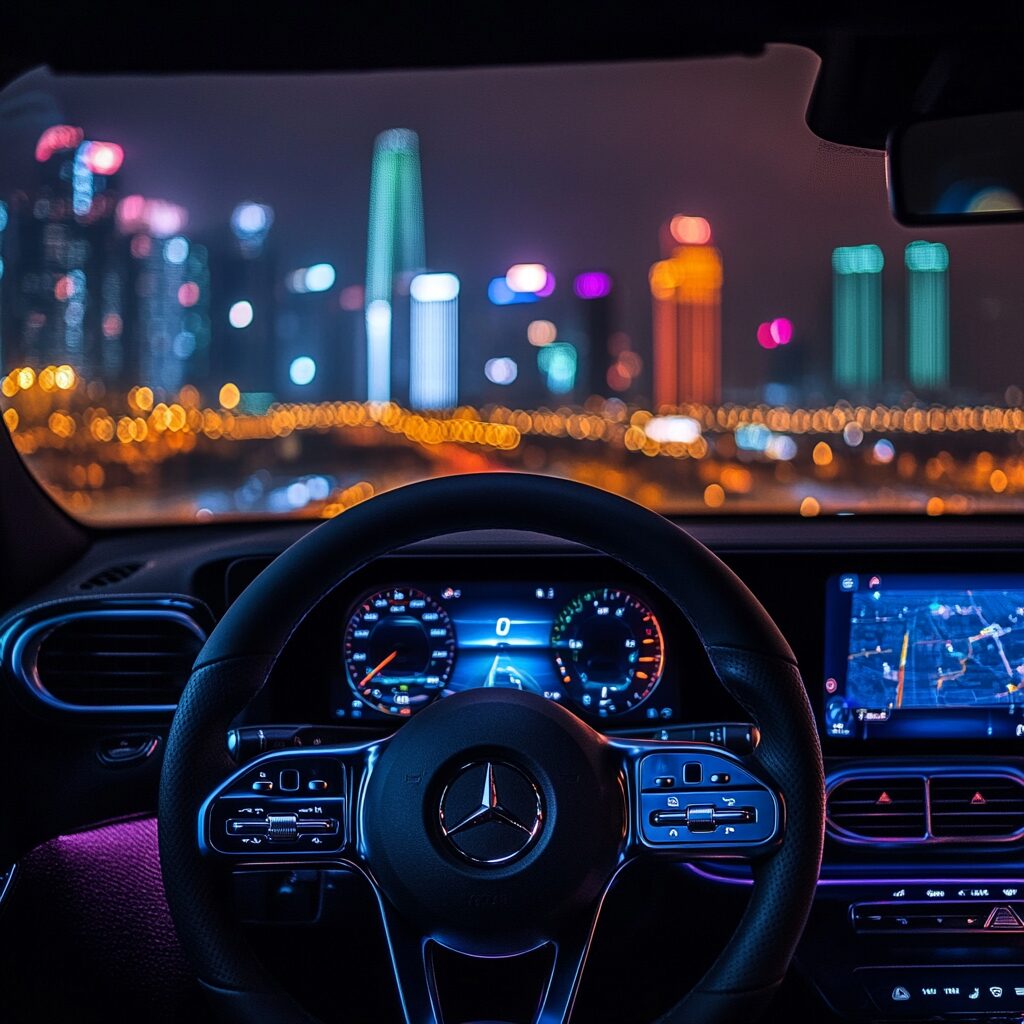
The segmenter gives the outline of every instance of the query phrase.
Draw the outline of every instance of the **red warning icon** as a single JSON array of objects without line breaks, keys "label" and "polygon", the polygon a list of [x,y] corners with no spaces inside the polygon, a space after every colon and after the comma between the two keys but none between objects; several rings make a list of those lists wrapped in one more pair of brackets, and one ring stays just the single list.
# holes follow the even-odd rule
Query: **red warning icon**
[{"label": "red warning icon", "polygon": [[971,805],[985,805],[987,802],[983,795],[982,795],[980,791],[976,791],[970,801]]},{"label": "red warning icon", "polygon": [[893,801],[887,792],[883,791],[880,796],[876,802],[876,805],[890,805]]}]

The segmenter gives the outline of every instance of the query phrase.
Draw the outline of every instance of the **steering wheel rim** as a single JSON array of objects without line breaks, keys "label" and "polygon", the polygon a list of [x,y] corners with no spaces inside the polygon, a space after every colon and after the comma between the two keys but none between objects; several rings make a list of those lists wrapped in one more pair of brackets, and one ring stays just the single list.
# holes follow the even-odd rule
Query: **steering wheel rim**
[{"label": "steering wheel rim", "polygon": [[236,771],[223,740],[231,721],[262,688],[290,635],[321,599],[375,558],[408,544],[448,534],[493,528],[534,532],[581,543],[629,566],[672,599],[692,625],[721,684],[746,708],[763,736],[751,762],[775,785],[785,804],[786,832],[777,848],[752,862],[754,884],[746,911],[730,941],[697,985],[662,1020],[704,1024],[754,1018],[781,982],[803,929],[815,890],[824,832],[824,788],[821,755],[813,714],[792,651],[773,622],[744,584],[710,551],[678,527],[642,506],[581,484],[525,474],[477,474],[415,484],[381,495],[318,527],[282,554],[231,606],[200,653],[174,719],[164,755],[159,808],[161,866],[176,932],[197,976],[234,1020],[311,1021],[307,1013],[266,975],[234,919],[222,873],[198,850],[196,824],[207,795]]}]

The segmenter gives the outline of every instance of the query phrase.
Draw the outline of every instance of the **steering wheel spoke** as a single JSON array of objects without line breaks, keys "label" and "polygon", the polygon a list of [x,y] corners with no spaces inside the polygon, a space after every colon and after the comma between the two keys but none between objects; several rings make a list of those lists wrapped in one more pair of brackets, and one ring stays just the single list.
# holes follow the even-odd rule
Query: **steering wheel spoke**
[{"label": "steering wheel spoke", "polygon": [[378,742],[350,747],[327,747],[274,751],[243,765],[202,802],[199,814],[199,846],[202,853],[237,862],[272,858],[277,862],[352,859],[358,847],[358,817],[356,809],[361,783],[384,743]]},{"label": "steering wheel spoke", "polygon": [[578,912],[557,925],[548,940],[520,953],[494,956],[456,951],[418,932],[378,893],[398,992],[407,1024],[432,1024],[447,1019],[444,980],[437,964],[444,959],[449,961],[448,970],[461,980],[482,963],[492,980],[496,973],[503,978],[495,986],[492,1005],[474,1007],[476,1015],[484,1014],[483,1019],[503,1019],[508,1008],[502,1002],[509,992],[523,988],[537,997],[526,996],[524,1000],[536,1006],[531,1024],[565,1024],[570,1018],[600,909]]},{"label": "steering wheel spoke", "polygon": [[404,1016],[407,1024],[431,1024],[442,1019],[439,1010],[433,968],[429,953],[429,940],[408,924],[395,910],[381,893],[377,890],[396,985]]},{"label": "steering wheel spoke", "polygon": [[634,856],[660,856],[683,860],[716,857],[755,859],[775,849],[781,844],[785,821],[785,805],[781,794],[750,757],[743,758],[727,750],[705,744],[658,741],[614,741],[621,753],[629,798],[629,822],[628,853]]}]

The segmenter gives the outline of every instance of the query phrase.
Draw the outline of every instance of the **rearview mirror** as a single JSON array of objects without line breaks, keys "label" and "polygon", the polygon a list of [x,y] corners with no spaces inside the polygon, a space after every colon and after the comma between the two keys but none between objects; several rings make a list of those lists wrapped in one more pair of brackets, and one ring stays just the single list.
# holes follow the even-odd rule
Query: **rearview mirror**
[{"label": "rearview mirror", "polygon": [[901,127],[890,135],[887,146],[887,169],[890,198],[895,219],[906,225],[930,225],[1024,221],[1024,111],[1012,111],[918,121]]}]

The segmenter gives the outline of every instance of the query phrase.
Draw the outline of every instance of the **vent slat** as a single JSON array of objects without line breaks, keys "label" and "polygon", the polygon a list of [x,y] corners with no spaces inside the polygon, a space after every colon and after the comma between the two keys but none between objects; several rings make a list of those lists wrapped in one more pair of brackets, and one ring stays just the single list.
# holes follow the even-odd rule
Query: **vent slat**
[{"label": "vent slat", "polygon": [[69,703],[94,707],[111,707],[129,705],[173,705],[177,703],[203,640],[186,622],[154,611],[150,614],[84,616],[59,624],[40,640],[36,656],[35,671],[42,686],[55,698]]},{"label": "vent slat", "polygon": [[930,788],[932,833],[941,838],[1007,839],[1024,830],[1024,783],[1012,777],[994,775],[990,776],[937,776],[931,779]]},{"label": "vent slat", "polygon": [[828,818],[834,827],[858,838],[881,841],[888,840],[921,839],[926,835],[924,780],[920,778],[892,777],[879,776],[871,779],[858,778],[842,781],[830,791],[828,803]]},{"label": "vent slat", "polygon": [[1015,838],[1024,834],[1024,781],[1010,775],[981,775],[959,776],[936,774],[923,779],[891,776],[859,777],[842,781],[830,791],[828,803],[828,819],[832,829],[843,836],[883,842],[895,840],[982,842]]}]

